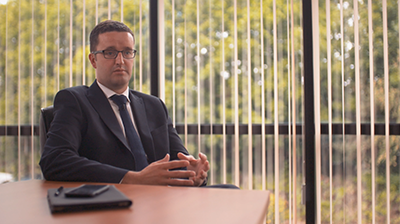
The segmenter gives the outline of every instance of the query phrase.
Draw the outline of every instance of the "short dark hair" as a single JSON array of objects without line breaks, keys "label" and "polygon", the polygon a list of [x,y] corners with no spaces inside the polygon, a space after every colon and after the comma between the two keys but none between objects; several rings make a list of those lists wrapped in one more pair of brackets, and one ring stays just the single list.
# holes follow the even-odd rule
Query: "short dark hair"
[{"label": "short dark hair", "polygon": [[100,23],[94,27],[90,34],[90,50],[91,52],[96,51],[96,48],[99,43],[99,35],[103,33],[116,31],[117,32],[127,32],[131,34],[134,39],[134,35],[131,29],[123,23],[116,21],[111,20],[107,20]]}]

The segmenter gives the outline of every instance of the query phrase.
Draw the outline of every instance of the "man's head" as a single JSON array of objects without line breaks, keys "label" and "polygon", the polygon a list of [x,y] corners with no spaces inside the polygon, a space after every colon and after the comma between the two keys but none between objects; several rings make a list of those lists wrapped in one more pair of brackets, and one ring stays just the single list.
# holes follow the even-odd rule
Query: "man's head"
[{"label": "man's head", "polygon": [[107,20],[97,25],[90,34],[90,44],[91,52],[89,55],[89,59],[92,65],[96,70],[96,78],[98,82],[117,93],[121,93],[127,89],[132,73],[133,57],[135,52],[134,47],[134,37],[132,31],[127,26],[120,22]]},{"label": "man's head", "polygon": [[107,20],[102,22],[95,26],[95,28],[91,31],[90,36],[90,51],[92,52],[97,50],[96,48],[99,42],[99,35],[103,33],[116,31],[114,32],[127,32],[131,34],[134,39],[134,35],[130,28],[123,23],[116,21],[111,20]]}]

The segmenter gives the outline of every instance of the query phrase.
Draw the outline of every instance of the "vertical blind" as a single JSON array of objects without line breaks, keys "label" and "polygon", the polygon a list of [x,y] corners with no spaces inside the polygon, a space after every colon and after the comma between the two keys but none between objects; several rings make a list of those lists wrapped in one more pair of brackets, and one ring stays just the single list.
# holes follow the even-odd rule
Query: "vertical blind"
[{"label": "vertical blind", "polygon": [[94,71],[88,59],[89,49],[89,32],[99,22],[107,19],[122,20],[136,33],[136,47],[142,50],[135,61],[134,68],[135,73],[130,87],[148,92],[149,78],[148,72],[149,64],[147,49],[148,45],[148,38],[147,27],[142,27],[148,20],[147,15],[142,13],[143,5],[147,8],[148,2],[137,1],[133,2],[89,0],[80,1],[64,0],[47,0],[41,1],[29,0],[7,1],[0,5],[1,17],[0,45],[2,50],[0,56],[0,126],[2,126],[2,134],[0,138],[0,172],[10,174],[17,180],[36,178],[41,178],[41,173],[38,164],[40,157],[37,125],[39,121],[40,108],[51,105],[56,92],[60,89],[78,85],[89,85],[95,80]]},{"label": "vertical blind", "polygon": [[[165,54],[161,56],[165,62],[165,83],[162,95],[171,114],[173,122],[181,132],[181,137],[191,154],[206,153],[211,163],[209,178],[210,184],[223,183],[232,183],[244,189],[270,190],[273,194],[267,218],[268,222],[280,223],[304,220],[304,208],[300,203],[302,173],[296,162],[302,160],[302,145],[295,142],[301,142],[302,136],[296,134],[296,121],[302,118],[301,100],[302,96],[301,85],[302,81],[301,24],[301,2],[277,1],[197,1],[172,0],[163,2],[164,12],[164,24]],[[281,133],[282,124],[286,125],[285,133]]]},{"label": "vertical blind", "polygon": [[[399,69],[399,5],[397,1],[339,1],[313,1],[314,37],[314,47],[315,51],[314,58],[315,83],[316,129],[317,154],[317,223],[396,223],[400,221],[399,212],[399,159],[398,136],[392,135],[390,126],[398,123],[399,104],[397,98],[399,91],[398,85]],[[316,128],[327,122],[330,134],[324,135]],[[341,134],[335,135],[332,127],[336,122],[342,129]],[[347,134],[345,124],[354,124],[354,134]],[[362,135],[364,123],[369,130],[370,135]],[[376,135],[376,126],[382,124],[383,131]]]}]

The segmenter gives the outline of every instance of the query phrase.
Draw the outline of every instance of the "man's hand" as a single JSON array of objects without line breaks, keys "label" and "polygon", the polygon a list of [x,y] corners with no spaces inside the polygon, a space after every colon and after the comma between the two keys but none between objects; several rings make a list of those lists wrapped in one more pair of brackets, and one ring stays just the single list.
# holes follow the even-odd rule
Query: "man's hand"
[{"label": "man's hand", "polygon": [[202,153],[199,153],[199,159],[195,159],[193,156],[189,155],[185,155],[182,153],[178,153],[178,158],[182,161],[189,161],[190,164],[187,167],[188,170],[191,170],[195,172],[195,176],[191,177],[189,177],[189,180],[193,180],[194,186],[200,186],[206,179],[208,170],[210,169],[209,162],[206,155]]},{"label": "man's hand", "polygon": [[[190,170],[174,170],[170,171],[170,169],[173,169],[190,166],[190,162],[185,160],[179,160],[169,161],[170,157],[168,153],[163,159],[157,161],[152,163],[145,168],[139,172],[130,171],[126,173],[121,183],[132,184],[162,185],[183,186],[193,186],[194,182],[195,172]],[[182,179],[184,178],[190,178],[188,179]]]}]

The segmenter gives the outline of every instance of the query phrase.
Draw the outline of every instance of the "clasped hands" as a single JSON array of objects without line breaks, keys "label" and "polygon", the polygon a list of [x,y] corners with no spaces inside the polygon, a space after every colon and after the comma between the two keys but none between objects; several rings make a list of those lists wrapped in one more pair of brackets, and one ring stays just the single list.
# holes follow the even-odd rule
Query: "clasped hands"
[{"label": "clasped hands", "polygon": [[[170,161],[170,157],[168,153],[163,159],[154,162],[149,165],[141,171],[137,172],[129,171],[124,177],[121,183],[139,184],[160,185],[183,186],[199,186],[203,184],[207,177],[207,173],[209,169],[209,163],[206,156],[202,153],[199,153],[199,158],[197,159],[190,155],[185,155],[182,153],[178,153],[178,158],[181,160],[176,160]],[[187,167],[187,170],[173,170],[181,167]]]}]

